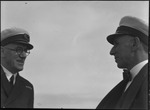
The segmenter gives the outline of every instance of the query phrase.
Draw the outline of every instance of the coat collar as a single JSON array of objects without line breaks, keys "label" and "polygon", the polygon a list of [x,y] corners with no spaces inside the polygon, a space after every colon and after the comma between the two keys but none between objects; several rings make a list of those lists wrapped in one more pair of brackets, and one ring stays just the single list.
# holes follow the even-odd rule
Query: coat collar
[{"label": "coat collar", "polygon": [[21,79],[20,75],[18,74],[16,78],[16,84],[15,84],[13,89],[11,93],[10,92],[10,96],[9,96],[6,104],[8,104],[14,100],[19,96],[20,96],[22,92],[23,92],[25,88],[24,84]]},{"label": "coat collar", "polygon": [[[144,81],[147,80],[147,85],[148,83],[148,76],[147,78],[148,72],[148,64],[146,64],[140,71],[136,77],[134,79],[132,83],[129,87],[125,93],[126,97],[125,95],[123,106],[122,104],[122,108],[130,108],[130,107],[136,96]],[[130,92],[131,91],[133,92]]]},{"label": "coat collar", "polygon": [[130,71],[131,75],[132,75],[132,79],[136,78],[135,77],[140,71],[148,62],[148,60],[145,60],[141,62],[134,66]]},{"label": "coat collar", "polygon": [[12,74],[14,73],[12,73],[3,66],[1,64],[1,67],[3,70],[5,74],[7,79],[10,81],[10,79],[12,76],[13,74],[14,76],[14,80],[13,84],[15,84],[16,77],[18,73]]},{"label": "coat collar", "polygon": [[9,84],[5,74],[1,66],[1,77],[2,85],[5,90],[7,94],[9,94],[9,97],[7,99],[6,104],[5,102],[6,105],[13,101],[14,100],[24,91],[25,87],[24,82],[20,79],[22,79],[20,75],[19,74],[18,72],[16,79],[16,82],[13,89],[10,94],[9,93],[9,88],[10,90],[9,85]]},{"label": "coat collar", "polygon": [[6,76],[1,66],[1,89],[4,89],[6,96],[8,96],[10,89],[11,89],[7,78],[6,77]]}]

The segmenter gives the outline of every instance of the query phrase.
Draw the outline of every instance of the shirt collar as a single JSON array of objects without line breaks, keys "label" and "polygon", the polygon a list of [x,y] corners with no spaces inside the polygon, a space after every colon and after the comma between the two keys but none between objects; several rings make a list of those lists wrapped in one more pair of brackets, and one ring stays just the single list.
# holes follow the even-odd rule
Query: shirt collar
[{"label": "shirt collar", "polygon": [[142,68],[142,67],[148,63],[148,60],[145,60],[141,62],[134,66],[130,71],[131,75],[132,75],[132,79],[134,79],[134,78],[139,72]]},{"label": "shirt collar", "polygon": [[14,75],[14,80],[16,78],[17,74],[18,73],[13,74],[8,70],[3,66],[1,64],[1,66],[3,69],[5,73],[8,80],[9,82],[12,75]]}]

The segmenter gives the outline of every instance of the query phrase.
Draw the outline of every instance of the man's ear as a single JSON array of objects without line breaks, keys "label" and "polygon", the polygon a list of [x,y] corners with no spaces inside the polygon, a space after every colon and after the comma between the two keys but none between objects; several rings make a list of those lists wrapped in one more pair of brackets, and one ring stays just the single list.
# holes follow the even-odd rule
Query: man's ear
[{"label": "man's ear", "polygon": [[132,51],[134,51],[138,49],[139,47],[140,49],[141,42],[139,38],[138,37],[134,37],[132,40]]}]

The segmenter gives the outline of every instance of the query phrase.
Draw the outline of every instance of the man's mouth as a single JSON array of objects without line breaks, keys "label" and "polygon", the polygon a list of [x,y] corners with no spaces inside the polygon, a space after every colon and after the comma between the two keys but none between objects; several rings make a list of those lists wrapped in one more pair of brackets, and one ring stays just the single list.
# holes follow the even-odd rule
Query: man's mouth
[{"label": "man's mouth", "polygon": [[115,61],[118,62],[116,61],[120,58],[119,57],[115,57]]},{"label": "man's mouth", "polygon": [[24,64],[24,60],[17,60],[18,63],[23,64]]}]

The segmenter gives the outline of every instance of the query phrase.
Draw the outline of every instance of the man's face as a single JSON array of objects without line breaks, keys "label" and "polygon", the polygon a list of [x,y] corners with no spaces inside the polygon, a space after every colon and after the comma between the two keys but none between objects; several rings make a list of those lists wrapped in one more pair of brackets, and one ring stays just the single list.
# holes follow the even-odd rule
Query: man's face
[{"label": "man's face", "polygon": [[9,44],[7,45],[3,47],[2,47],[3,49],[2,53],[1,53],[4,67],[10,71],[10,72],[15,73],[23,70],[24,65],[26,57],[26,53],[24,52],[19,55],[15,50],[21,48],[24,50],[26,50],[26,46],[19,44]]},{"label": "man's face", "polygon": [[130,68],[132,65],[132,58],[131,43],[131,39],[133,38],[127,35],[123,35],[123,36],[116,38],[114,42],[114,45],[110,52],[111,55],[114,55],[115,61],[117,64],[118,68]]}]

